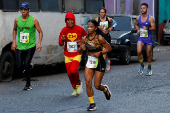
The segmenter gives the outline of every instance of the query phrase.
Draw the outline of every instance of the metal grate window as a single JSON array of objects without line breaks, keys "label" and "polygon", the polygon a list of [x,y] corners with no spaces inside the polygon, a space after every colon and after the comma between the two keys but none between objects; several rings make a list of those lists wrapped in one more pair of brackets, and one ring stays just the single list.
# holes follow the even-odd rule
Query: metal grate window
[{"label": "metal grate window", "polygon": [[17,13],[18,9],[18,4],[17,0],[2,0],[3,8],[2,7],[3,11],[14,12],[16,11]]},{"label": "metal grate window", "polygon": [[120,14],[125,14],[125,0],[120,0],[120,4],[119,11],[120,9]]},{"label": "metal grate window", "polygon": [[140,7],[141,3],[141,0],[133,0],[133,13],[131,14],[136,15],[140,15],[141,11],[140,10],[141,5]]},{"label": "metal grate window", "polygon": [[2,4],[2,0],[0,0],[0,8],[1,10],[3,5]]},{"label": "metal grate window", "polygon": [[47,11],[58,12],[62,12],[62,0],[40,0],[41,7],[41,11]]},{"label": "metal grate window", "polygon": [[72,11],[73,7],[74,8],[73,12],[75,13],[84,12],[84,0],[64,0],[65,7],[65,11],[68,11],[66,12],[71,11]]},{"label": "metal grate window", "polygon": [[104,0],[86,0],[86,12],[89,13],[99,13],[100,8],[104,7]]},{"label": "metal grate window", "polygon": [[20,5],[24,2],[25,2],[29,3],[31,11],[32,12],[38,12],[40,10],[39,7],[38,0],[19,0],[19,7],[20,9]]}]

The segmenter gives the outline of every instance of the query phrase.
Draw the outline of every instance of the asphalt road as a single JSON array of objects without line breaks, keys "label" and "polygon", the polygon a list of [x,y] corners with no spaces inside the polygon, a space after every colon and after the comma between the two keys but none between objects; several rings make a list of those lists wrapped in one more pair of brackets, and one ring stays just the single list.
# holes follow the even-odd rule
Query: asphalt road
[{"label": "asphalt road", "polygon": [[[157,46],[154,50],[154,57],[157,60],[152,63],[153,76],[146,76],[146,69],[143,75],[138,75],[137,72],[140,66],[137,57],[132,57],[130,65],[121,65],[117,60],[113,61],[111,66],[113,70],[106,72],[102,82],[102,84],[107,84],[112,92],[112,96],[111,100],[106,100],[103,92],[94,89],[94,99],[98,109],[93,113],[170,113],[170,52],[170,46]],[[82,94],[76,97],[71,96],[72,91],[73,91],[66,73],[60,73],[51,75],[45,74],[47,75],[33,77],[33,79],[37,79],[39,81],[32,81],[32,86],[33,90],[29,91],[23,91],[23,89],[26,81],[22,81],[22,78],[17,78],[10,82],[0,82],[0,113],[87,113],[86,109],[89,105],[88,97],[87,97],[85,89],[84,70],[79,70],[81,79],[83,83],[83,88],[84,90]],[[147,69],[147,62],[144,63]]]}]

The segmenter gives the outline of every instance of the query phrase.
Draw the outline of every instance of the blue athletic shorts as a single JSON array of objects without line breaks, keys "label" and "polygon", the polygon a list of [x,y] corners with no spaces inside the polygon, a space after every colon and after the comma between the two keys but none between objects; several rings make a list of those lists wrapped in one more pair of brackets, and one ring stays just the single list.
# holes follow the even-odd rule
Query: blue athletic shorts
[{"label": "blue athletic shorts", "polygon": [[138,37],[138,41],[142,41],[141,42],[145,44],[143,45],[152,45],[153,43],[152,37]]}]

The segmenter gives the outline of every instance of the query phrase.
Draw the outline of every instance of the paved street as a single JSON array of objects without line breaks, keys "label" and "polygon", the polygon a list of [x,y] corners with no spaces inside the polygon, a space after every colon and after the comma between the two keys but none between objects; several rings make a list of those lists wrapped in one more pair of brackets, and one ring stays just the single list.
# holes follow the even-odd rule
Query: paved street
[{"label": "paved street", "polygon": [[[143,75],[138,75],[137,72],[139,68],[138,58],[135,56],[132,57],[130,65],[121,65],[117,60],[113,61],[111,66],[112,68],[111,72],[106,72],[102,82],[102,84],[107,84],[112,92],[112,97],[109,101],[105,99],[103,92],[94,89],[94,99],[98,109],[93,113],[170,113],[170,51],[170,46],[157,46],[154,49],[154,57],[157,60],[152,63],[153,76],[146,76],[146,69]],[[80,77],[84,85],[83,88],[84,90],[82,94],[76,97],[71,96],[72,91],[73,91],[66,73],[62,73],[53,75],[47,75],[32,77],[39,81],[32,81],[32,86],[33,90],[29,91],[24,91],[22,90],[26,82],[19,78],[15,79],[10,82],[0,82],[0,113],[89,113],[85,110],[89,105],[88,97],[87,97],[85,89],[84,70],[80,69]],[[147,69],[147,62],[144,62],[145,65]]]}]

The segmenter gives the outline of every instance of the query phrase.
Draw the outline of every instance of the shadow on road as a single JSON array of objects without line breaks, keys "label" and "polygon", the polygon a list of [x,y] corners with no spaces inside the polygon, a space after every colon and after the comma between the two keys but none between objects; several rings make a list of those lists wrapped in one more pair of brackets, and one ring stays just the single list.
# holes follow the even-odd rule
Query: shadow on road
[{"label": "shadow on road", "polygon": [[[52,75],[60,73],[65,73],[66,72],[65,63],[63,62],[61,63],[59,63],[47,65],[34,65],[34,66],[31,70],[31,75],[32,77],[41,76]],[[24,76],[18,73],[16,69],[16,72],[14,72],[14,78],[24,78]]]}]

